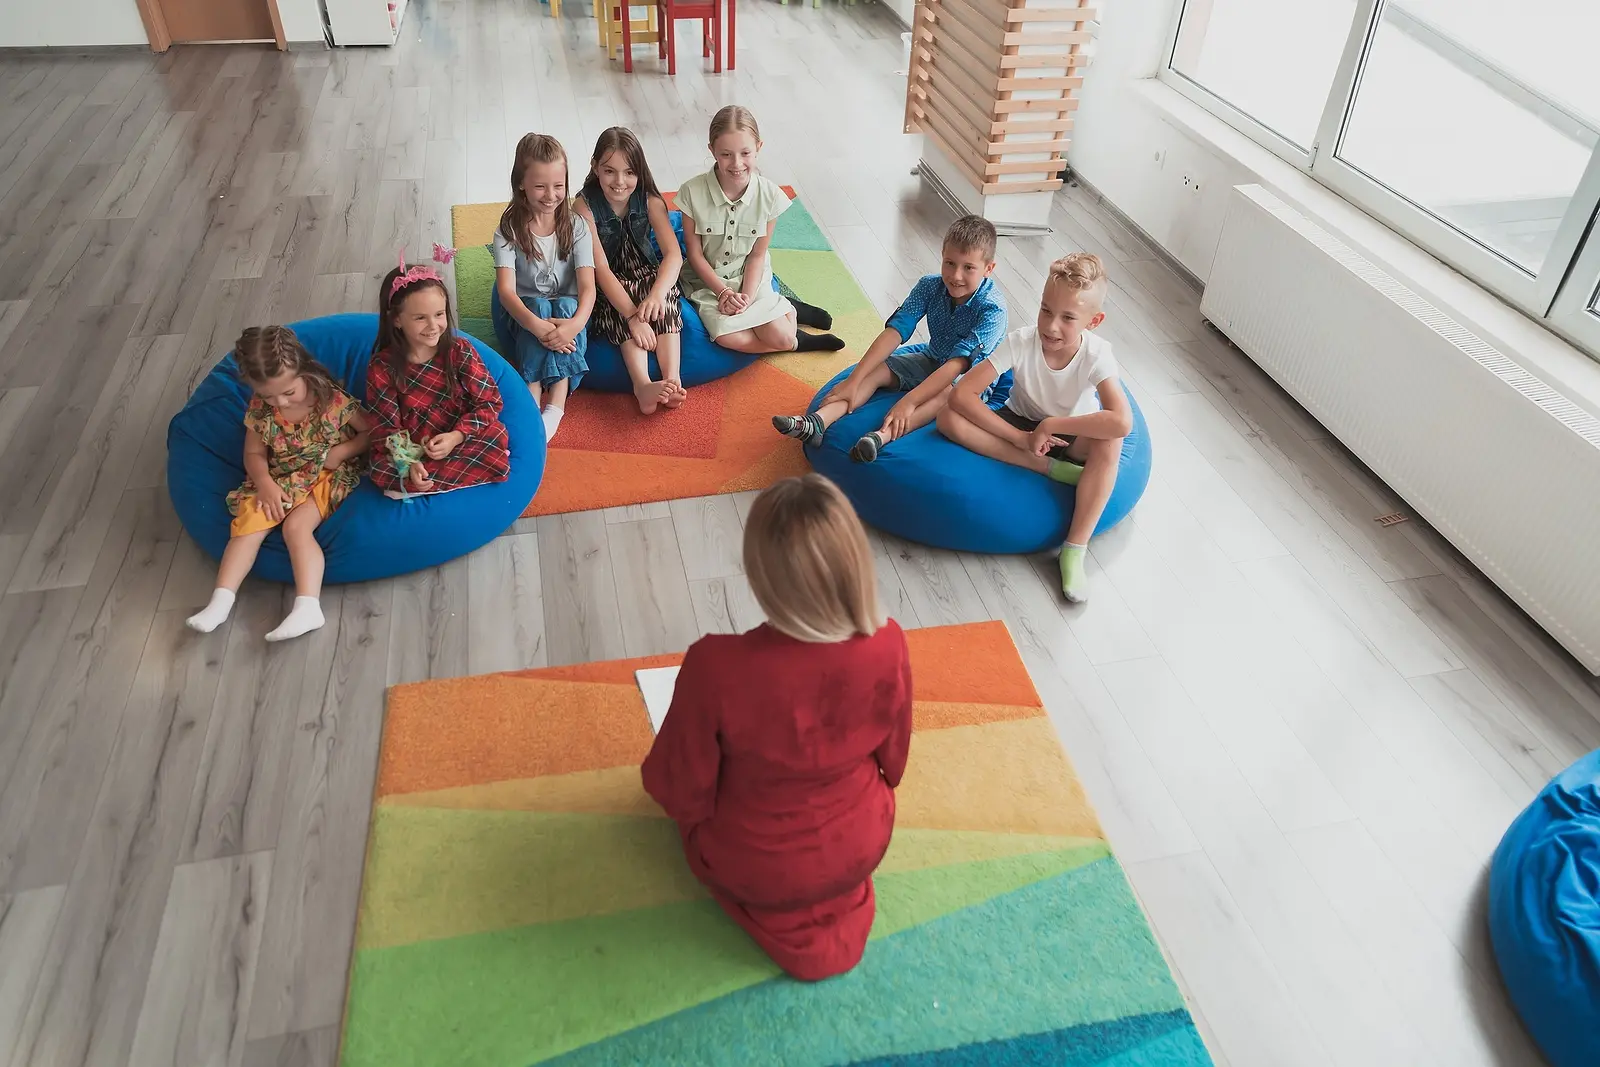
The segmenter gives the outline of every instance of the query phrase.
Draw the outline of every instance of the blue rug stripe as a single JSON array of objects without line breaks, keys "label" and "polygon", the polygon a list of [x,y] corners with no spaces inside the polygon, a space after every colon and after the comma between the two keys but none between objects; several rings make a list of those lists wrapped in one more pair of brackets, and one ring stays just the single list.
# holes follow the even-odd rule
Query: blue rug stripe
[{"label": "blue rug stripe", "polygon": [[1183,1002],[1118,864],[1109,857],[870,943],[862,964],[848,974],[813,985],[775,978],[548,1060],[569,1067],[643,1063],[667,1067],[731,1067],[780,1062],[789,1067],[820,1067],[1012,1039],[1106,1020],[1181,1011]]},{"label": "blue rug stripe", "polygon": [[1055,1067],[1091,1067],[1114,1064],[1118,1067],[1133,1067],[1137,1064],[1162,1062],[1172,1067],[1206,1061],[1125,1059],[1126,1054],[1141,1052],[1179,1030],[1194,1030],[1185,1009],[1174,1010],[1090,1023],[1058,1030],[919,1053],[882,1057],[860,1062],[858,1067],[1032,1067],[1039,1064]]}]

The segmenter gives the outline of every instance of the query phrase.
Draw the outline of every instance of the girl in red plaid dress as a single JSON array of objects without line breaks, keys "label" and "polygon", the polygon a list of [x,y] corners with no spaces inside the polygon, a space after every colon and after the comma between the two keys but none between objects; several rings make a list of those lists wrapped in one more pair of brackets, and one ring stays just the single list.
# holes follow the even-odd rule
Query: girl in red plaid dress
[{"label": "girl in red plaid dress", "polygon": [[424,264],[407,268],[402,265],[389,272],[380,288],[379,334],[367,371],[367,403],[373,414],[371,478],[390,497],[441,492],[506,479],[509,472],[508,435],[500,419],[503,397],[473,346],[455,333],[448,293],[438,272]]}]

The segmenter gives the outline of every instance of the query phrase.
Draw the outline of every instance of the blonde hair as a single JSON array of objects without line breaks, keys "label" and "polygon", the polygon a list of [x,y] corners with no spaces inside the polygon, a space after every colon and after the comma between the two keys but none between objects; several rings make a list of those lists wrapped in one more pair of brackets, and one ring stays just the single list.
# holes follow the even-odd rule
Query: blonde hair
[{"label": "blonde hair", "polygon": [[712,118],[709,129],[708,144],[714,145],[718,138],[730,132],[748,131],[759,145],[761,141],[760,131],[755,118],[749,109],[739,105],[727,105],[718,110]]},{"label": "blonde hair", "polygon": [[849,501],[831,481],[814,473],[782,480],[765,490],[754,503],[746,523],[743,553],[745,567],[754,596],[774,629],[797,640],[814,643],[842,642],[858,634],[870,636],[886,621],[879,607],[873,557],[862,525]]},{"label": "blonde hair", "polygon": [[1085,252],[1075,252],[1058,259],[1050,265],[1047,281],[1061,283],[1076,291],[1095,291],[1102,294],[1108,286],[1108,278],[1101,259],[1096,254]]}]

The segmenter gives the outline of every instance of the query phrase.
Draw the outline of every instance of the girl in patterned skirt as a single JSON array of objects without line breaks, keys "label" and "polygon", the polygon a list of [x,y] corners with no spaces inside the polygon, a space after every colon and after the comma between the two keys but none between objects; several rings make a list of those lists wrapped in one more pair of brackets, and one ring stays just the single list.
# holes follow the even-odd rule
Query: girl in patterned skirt
[{"label": "girl in patterned skirt", "polygon": [[[645,160],[641,144],[631,130],[617,126],[603,131],[595,146],[590,170],[574,207],[592,232],[595,274],[599,295],[592,320],[593,328],[620,349],[641,413],[650,414],[662,407],[677,408],[687,397],[680,378],[680,333],[682,325],[677,280],[684,260],[665,205]],[[661,380],[650,378],[649,354],[656,354]]]},{"label": "girl in patterned skirt", "polygon": [[358,483],[369,439],[369,422],[354,399],[345,393],[285,326],[246,329],[233,350],[240,377],[255,391],[244,418],[246,429],[243,464],[249,480],[227,496],[232,536],[222,556],[216,588],[207,607],[186,621],[193,630],[210,633],[228,617],[240,584],[249,572],[269,531],[280,526],[290,556],[297,595],[290,614],[265,639],[279,642],[320,628],[325,622],[319,602],[325,556],[313,536],[317,526],[335,510]]},{"label": "girl in patterned skirt", "polygon": [[455,333],[451,303],[442,278],[431,266],[402,264],[387,275],[380,287],[379,332],[367,373],[367,402],[373,413],[371,472],[373,482],[390,497],[443,492],[482,483],[504,481],[509,473],[508,433],[500,420],[503,396],[474,347]]}]

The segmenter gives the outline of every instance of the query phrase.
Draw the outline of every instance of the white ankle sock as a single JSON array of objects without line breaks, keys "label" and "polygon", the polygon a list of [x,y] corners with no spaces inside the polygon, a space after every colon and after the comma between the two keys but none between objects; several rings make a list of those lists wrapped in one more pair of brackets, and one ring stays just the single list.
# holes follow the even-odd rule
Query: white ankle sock
[{"label": "white ankle sock", "polygon": [[553,438],[558,428],[564,414],[564,408],[551,405],[543,409],[541,414],[545,429],[547,440]]},{"label": "white ankle sock", "polygon": [[325,620],[317,597],[297,596],[291,611],[278,627],[266,635],[265,639],[269,642],[277,642],[292,639],[324,626]]},{"label": "white ankle sock", "polygon": [[219,587],[215,589],[207,606],[199,612],[186,619],[186,624],[192,629],[202,633],[210,633],[227,620],[236,597],[235,591]]}]

